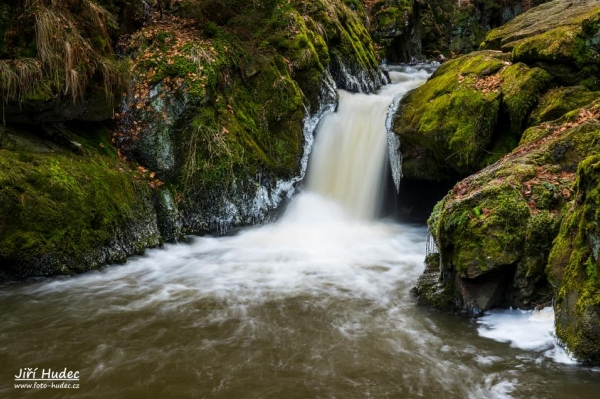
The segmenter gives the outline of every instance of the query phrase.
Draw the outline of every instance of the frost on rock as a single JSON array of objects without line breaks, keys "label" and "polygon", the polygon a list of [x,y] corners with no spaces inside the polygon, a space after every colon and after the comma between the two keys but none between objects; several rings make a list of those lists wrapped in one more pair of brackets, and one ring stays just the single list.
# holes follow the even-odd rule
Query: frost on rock
[{"label": "frost on rock", "polygon": [[398,94],[394,99],[389,109],[386,119],[386,125],[388,144],[390,168],[397,192],[399,192],[402,175],[402,157],[400,149],[401,144],[400,139],[394,132],[392,124],[393,118],[397,111],[401,100],[404,94]]}]

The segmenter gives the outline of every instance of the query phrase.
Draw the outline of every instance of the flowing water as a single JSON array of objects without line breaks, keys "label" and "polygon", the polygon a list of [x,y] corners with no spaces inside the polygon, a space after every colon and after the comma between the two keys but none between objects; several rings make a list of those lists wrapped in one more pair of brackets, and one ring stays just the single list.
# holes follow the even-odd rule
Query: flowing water
[{"label": "flowing water", "polygon": [[[191,238],[188,243],[168,246],[122,264],[74,277],[62,277],[0,286],[0,397],[81,398],[581,398],[595,398],[600,388],[600,370],[578,366],[553,342],[551,309],[534,314],[517,311],[493,312],[477,322],[417,307],[409,291],[422,271],[425,248],[425,227],[375,220],[386,159],[385,116],[393,98],[423,83],[428,74],[425,70],[408,68],[392,73],[393,83],[374,96],[341,92],[338,112],[327,115],[318,128],[306,189],[294,198],[278,223],[245,230],[234,236]],[[25,367],[44,369],[79,371],[79,389],[33,389],[15,388],[14,377]]]}]

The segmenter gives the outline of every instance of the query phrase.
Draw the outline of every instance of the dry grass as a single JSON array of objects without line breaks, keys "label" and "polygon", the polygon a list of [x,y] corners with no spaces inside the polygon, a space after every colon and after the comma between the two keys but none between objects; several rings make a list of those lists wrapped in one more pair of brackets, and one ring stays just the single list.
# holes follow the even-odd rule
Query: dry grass
[{"label": "dry grass", "polygon": [[190,57],[193,62],[197,65],[198,69],[198,73],[202,73],[203,65],[209,63],[213,62],[213,58],[210,52],[205,49],[204,47],[194,46],[190,51]]},{"label": "dry grass", "polygon": [[18,84],[18,77],[13,69],[7,61],[3,60],[0,63],[0,87],[3,99],[7,99],[16,97],[17,90]]},{"label": "dry grass", "polygon": [[16,60],[0,60],[0,92],[5,101],[11,99],[20,101],[23,94],[34,89],[36,84],[42,79],[42,70],[38,60],[30,58],[24,58]]},{"label": "dry grass", "polygon": [[[102,81],[107,97],[112,97],[112,91],[124,85],[128,76],[127,69],[111,58],[112,54],[110,43],[109,26],[116,23],[115,17],[98,4],[90,0],[24,0],[25,15],[33,15],[37,53],[37,59],[33,61],[17,59],[0,61],[0,87],[5,102],[22,101],[24,94],[32,90],[44,81],[74,103],[83,99],[89,80],[98,73],[102,76]],[[100,37],[104,48],[95,48],[87,37],[81,33],[84,25]]]}]

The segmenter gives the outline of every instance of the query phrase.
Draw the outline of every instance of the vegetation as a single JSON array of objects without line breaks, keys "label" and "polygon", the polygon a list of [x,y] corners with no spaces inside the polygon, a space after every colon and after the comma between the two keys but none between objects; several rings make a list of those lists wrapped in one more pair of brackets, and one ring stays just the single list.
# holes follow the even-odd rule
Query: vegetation
[{"label": "vegetation", "polygon": [[548,273],[556,290],[556,332],[558,337],[577,358],[585,362],[596,363],[600,360],[600,321],[597,314],[600,309],[600,276],[599,257],[600,241],[597,226],[598,218],[599,192],[598,169],[600,162],[598,155],[594,154],[579,164],[575,186],[576,192],[575,201],[566,216],[554,244],[548,265]]},{"label": "vegetation", "polygon": [[[450,180],[473,173],[494,162],[517,145],[529,113],[537,103],[539,97],[549,86],[552,81],[551,75],[539,68],[530,68],[523,64],[510,64],[506,55],[498,52],[484,51],[469,54],[443,64],[427,83],[403,98],[394,125],[395,132],[401,137],[403,148],[403,170],[407,178],[430,180]],[[505,127],[505,118],[510,122]]]},{"label": "vegetation", "polygon": [[70,136],[69,140],[77,140],[81,148],[77,154],[55,143],[12,128],[6,130],[0,151],[0,213],[2,217],[0,228],[0,277],[24,277],[34,275],[67,274],[99,267],[107,262],[122,261],[129,255],[142,252],[146,247],[158,245],[160,239],[156,226],[156,220],[149,200],[149,189],[137,171],[117,161],[114,149],[109,145],[109,131],[85,125],[72,125],[70,129],[80,134]]},{"label": "vegetation", "polygon": [[[591,104],[576,111],[578,117],[546,123],[547,135],[540,139],[523,144],[494,164],[458,183],[436,207],[428,223],[439,249],[442,262],[441,284],[446,287],[435,295],[425,295],[422,300],[432,304],[440,304],[440,298],[461,298],[458,302],[443,303],[443,307],[473,310],[499,306],[533,307],[548,301],[553,295],[545,270],[550,251],[554,254],[563,244],[557,237],[559,228],[564,229],[563,217],[577,201],[573,189],[576,176],[574,172],[579,162],[598,151],[599,126],[597,105]],[[478,302],[469,295],[471,283],[491,274],[495,276],[493,280],[500,285],[504,279],[510,280],[503,295],[487,302]],[[554,278],[556,288],[560,279]]]},{"label": "vegetation", "polygon": [[0,89],[4,102],[31,100],[48,100],[57,95],[66,97],[73,102],[81,101],[85,94],[87,85],[90,80],[104,88],[107,98],[125,86],[128,74],[127,64],[119,61],[114,57],[111,44],[110,31],[116,24],[115,17],[99,4],[90,0],[69,0],[65,1],[45,0],[27,0],[9,9],[5,7],[2,34],[3,43],[0,62]]}]

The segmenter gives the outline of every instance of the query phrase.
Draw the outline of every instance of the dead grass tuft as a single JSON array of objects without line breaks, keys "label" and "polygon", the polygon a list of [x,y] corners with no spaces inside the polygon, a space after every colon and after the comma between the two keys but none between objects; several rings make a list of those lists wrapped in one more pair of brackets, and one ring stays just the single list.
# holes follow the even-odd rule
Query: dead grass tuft
[{"label": "dead grass tuft", "polygon": [[[32,14],[35,27],[35,37],[37,57],[34,61],[17,59],[0,61],[0,88],[5,102],[22,101],[24,94],[35,89],[37,84],[48,84],[74,103],[83,99],[88,81],[97,75],[101,75],[106,95],[110,98],[115,89],[127,83],[128,73],[127,65],[112,59],[112,51],[109,27],[116,22],[114,16],[96,2],[89,0],[24,0],[24,6],[27,11],[22,18]],[[93,45],[83,32],[93,31],[97,36],[99,44]]]}]

